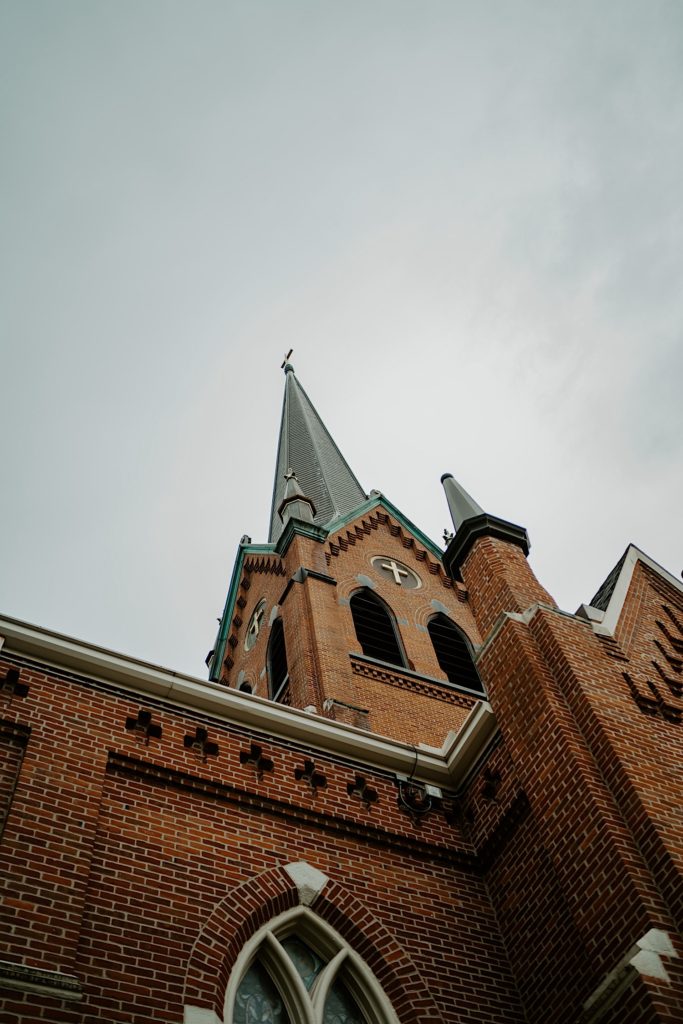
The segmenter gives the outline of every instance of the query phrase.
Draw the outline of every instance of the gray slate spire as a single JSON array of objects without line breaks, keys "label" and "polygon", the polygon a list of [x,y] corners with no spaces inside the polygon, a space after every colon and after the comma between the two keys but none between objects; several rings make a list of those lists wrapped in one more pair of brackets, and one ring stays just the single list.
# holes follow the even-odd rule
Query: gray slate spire
[{"label": "gray slate spire", "polygon": [[275,543],[284,529],[278,512],[286,495],[285,475],[290,469],[294,471],[302,492],[315,508],[314,523],[323,526],[352,511],[366,499],[366,495],[330,435],[296,376],[292,364],[286,363],[284,369],[286,379],[270,520],[269,542]]},{"label": "gray slate spire", "polygon": [[451,538],[443,557],[446,570],[453,579],[458,578],[460,567],[477,538],[485,536],[497,538],[520,547],[526,556],[529,551],[529,537],[524,528],[487,513],[482,508],[453,477],[449,472],[441,477],[455,529],[455,535]]},{"label": "gray slate spire", "polygon": [[452,474],[446,473],[441,478],[456,533],[465,520],[481,514],[485,511],[465,490],[454,478]]}]

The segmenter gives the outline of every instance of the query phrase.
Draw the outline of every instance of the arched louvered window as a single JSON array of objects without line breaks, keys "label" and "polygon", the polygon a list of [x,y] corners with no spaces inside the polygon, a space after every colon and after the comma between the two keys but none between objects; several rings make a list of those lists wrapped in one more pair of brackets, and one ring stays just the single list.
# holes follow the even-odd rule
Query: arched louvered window
[{"label": "arched louvered window", "polygon": [[260,930],[246,946],[236,963],[227,987],[225,1020],[231,1024],[397,1024],[397,1019],[386,996],[367,966],[338,934],[309,910],[299,907],[282,915]]},{"label": "arched louvered window", "polygon": [[267,659],[267,667],[270,699],[284,702],[289,680],[286,649],[282,619],[278,617],[272,623],[268,646]]},{"label": "arched louvered window", "polygon": [[350,600],[350,605],[357,638],[365,655],[400,667],[406,667],[406,662],[391,613],[382,601],[370,590],[364,589],[355,593]]},{"label": "arched louvered window", "polygon": [[484,695],[484,689],[480,680],[467,642],[461,632],[446,615],[439,613],[428,622],[428,631],[440,666],[450,682]]}]

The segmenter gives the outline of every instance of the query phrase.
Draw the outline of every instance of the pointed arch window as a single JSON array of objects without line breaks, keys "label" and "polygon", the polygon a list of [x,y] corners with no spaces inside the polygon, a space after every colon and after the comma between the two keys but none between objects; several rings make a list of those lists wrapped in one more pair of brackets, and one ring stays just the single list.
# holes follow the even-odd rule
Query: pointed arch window
[{"label": "pointed arch window", "polygon": [[286,702],[289,680],[286,647],[282,620],[279,616],[272,623],[268,645],[267,656],[267,667],[270,698],[276,701]]},{"label": "pointed arch window", "polygon": [[450,682],[482,695],[486,694],[475,666],[467,640],[452,620],[442,613],[438,613],[428,621],[428,631],[440,666]]},{"label": "pointed arch window", "polygon": [[397,1024],[397,1019],[383,991],[369,968],[337,933],[308,909],[299,907],[282,915],[259,931],[240,954],[228,984],[225,1020],[231,1024]]},{"label": "pointed arch window", "polygon": [[400,667],[406,667],[407,665],[392,614],[382,600],[369,589],[362,589],[353,594],[350,600],[350,604],[356,635],[364,655]]}]

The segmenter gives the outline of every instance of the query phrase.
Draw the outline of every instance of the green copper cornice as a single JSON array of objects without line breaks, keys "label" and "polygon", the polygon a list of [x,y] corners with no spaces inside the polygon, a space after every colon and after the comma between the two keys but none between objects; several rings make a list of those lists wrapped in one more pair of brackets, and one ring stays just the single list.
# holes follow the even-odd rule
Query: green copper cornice
[{"label": "green copper cornice", "polygon": [[335,533],[342,530],[354,521],[381,507],[439,561],[443,561],[443,551],[383,495],[378,492],[348,512],[326,525],[320,526],[294,519],[288,521],[276,544],[240,544],[234,566],[223,613],[220,623],[211,664],[209,678],[213,681],[219,680],[234,611],[238,588],[246,555],[284,555],[295,535],[304,536],[322,543]]},{"label": "green copper cornice", "polygon": [[240,544],[234,565],[223,613],[220,622],[210,666],[209,677],[210,681],[219,681],[228,637],[233,616],[238,587],[246,555],[252,554],[259,555],[275,554],[274,544]]},{"label": "green copper cornice", "polygon": [[327,529],[305,521],[292,518],[287,521],[282,533],[273,548],[278,555],[284,556],[292,541],[295,536],[303,536],[320,542],[324,542],[329,534]]},{"label": "green copper cornice", "polygon": [[441,562],[443,558],[443,550],[413,523],[390,501],[382,493],[377,493],[351,511],[328,524],[326,528],[329,535],[341,530],[355,520],[367,514],[377,507],[381,506],[410,533],[433,555]]}]

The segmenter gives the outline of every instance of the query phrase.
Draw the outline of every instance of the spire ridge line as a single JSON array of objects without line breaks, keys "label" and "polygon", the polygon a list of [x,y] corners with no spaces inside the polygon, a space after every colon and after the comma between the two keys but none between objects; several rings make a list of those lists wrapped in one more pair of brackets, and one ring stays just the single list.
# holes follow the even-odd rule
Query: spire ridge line
[{"label": "spire ridge line", "polygon": [[276,470],[270,519],[270,542],[275,543],[283,530],[279,512],[286,489],[285,472],[292,468],[304,494],[315,508],[315,525],[322,526],[351,511],[366,500],[366,495],[297,377],[290,363],[285,362],[284,366],[286,378],[276,464]]}]

